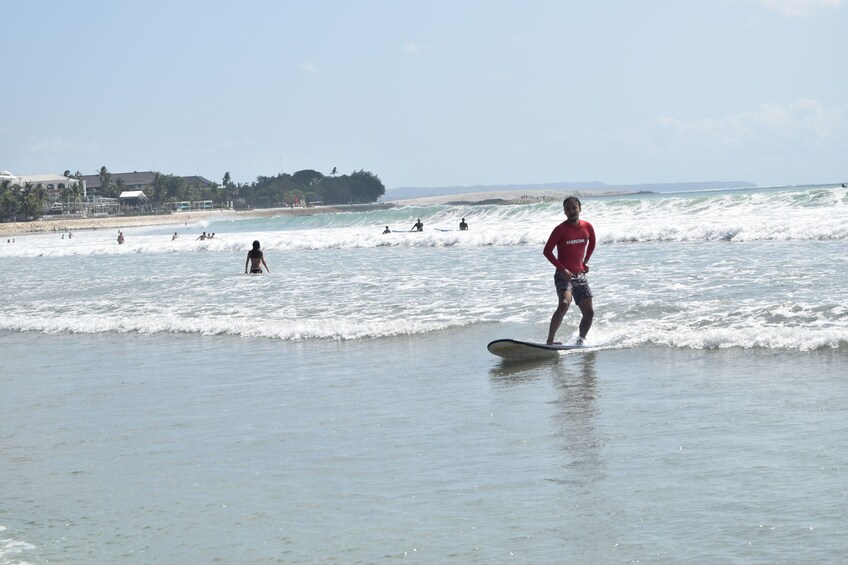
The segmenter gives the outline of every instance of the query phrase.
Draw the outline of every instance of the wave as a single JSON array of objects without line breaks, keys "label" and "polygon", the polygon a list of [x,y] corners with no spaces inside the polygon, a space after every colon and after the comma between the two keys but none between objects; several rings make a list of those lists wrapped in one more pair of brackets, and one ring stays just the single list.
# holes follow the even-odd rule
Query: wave
[{"label": "wave", "polygon": [[[561,203],[557,201],[513,205],[411,206],[380,210],[262,218],[219,218],[200,226],[184,227],[179,239],[171,242],[174,226],[159,226],[127,230],[127,243],[119,247],[110,233],[103,231],[77,232],[73,240],[57,240],[56,234],[41,234],[18,237],[15,244],[0,245],[0,257],[84,256],[144,253],[245,253],[254,239],[260,239],[265,250],[282,251],[394,247],[468,247],[544,245],[553,227],[564,220]],[[684,195],[655,194],[584,198],[582,217],[593,223],[600,244],[652,242],[837,240],[848,239],[848,189],[835,188],[763,190],[740,193],[699,193]],[[214,240],[196,241],[196,230],[217,232]],[[410,232],[411,225],[419,218],[424,222],[424,232]],[[470,225],[469,231],[458,231],[458,224],[463,217]],[[387,225],[392,233],[382,234]]]},{"label": "wave", "polygon": [[[583,217],[594,224],[601,243],[614,243],[657,241],[680,242],[730,240],[740,241],[848,239],[848,189],[839,187],[807,189],[791,188],[673,194],[658,194],[583,198]],[[412,206],[358,213],[321,214],[307,218],[278,217],[230,225],[241,228],[251,227],[265,232],[351,228],[361,228],[348,243],[317,237],[307,248],[399,246],[450,246],[460,244],[472,246],[543,244],[553,227],[564,219],[560,200],[529,204],[503,205],[447,205],[416,207]],[[412,224],[420,217],[426,230],[414,240],[376,238],[387,225],[394,234],[408,234]],[[465,217],[472,229],[457,240],[458,224]],[[296,248],[305,248],[302,242]]]},{"label": "wave", "polygon": [[[248,338],[262,338],[285,341],[306,341],[317,340],[352,341],[422,335],[446,331],[458,331],[467,326],[485,324],[492,325],[507,324],[511,328],[516,327],[516,321],[477,320],[472,323],[461,319],[419,320],[412,324],[407,320],[383,320],[361,321],[353,319],[256,320],[209,316],[191,318],[173,316],[58,315],[51,318],[10,315],[0,321],[0,330],[23,332],[30,331],[52,334],[74,333],[87,334],[110,333],[227,335]],[[592,330],[590,342],[602,344],[605,349],[627,349],[646,346],[680,349],[722,349],[733,348],[801,351],[832,350],[848,350],[848,327],[822,328],[756,325],[741,327],[694,328],[668,324],[646,322],[642,324],[629,323],[597,325]],[[547,329],[541,324],[518,324],[532,330],[533,336],[517,336],[529,339],[540,339]]]},{"label": "wave", "polygon": [[5,526],[0,525],[0,564],[13,564],[26,565],[28,562],[20,560],[21,555],[36,548],[33,544],[10,537]]}]

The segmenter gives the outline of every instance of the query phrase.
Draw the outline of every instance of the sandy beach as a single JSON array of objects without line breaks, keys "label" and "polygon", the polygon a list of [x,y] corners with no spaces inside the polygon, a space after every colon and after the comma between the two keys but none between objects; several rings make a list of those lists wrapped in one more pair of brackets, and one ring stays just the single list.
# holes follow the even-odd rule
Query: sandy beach
[{"label": "sandy beach", "polygon": [[236,217],[250,218],[255,217],[270,217],[288,215],[308,215],[353,209],[359,211],[392,207],[397,204],[378,204],[344,206],[338,207],[278,208],[243,210],[220,210],[181,212],[158,215],[79,217],[69,215],[53,216],[46,216],[42,219],[28,222],[14,222],[0,223],[0,236],[6,237],[31,233],[58,232],[109,228],[116,229],[156,225],[180,225],[204,221],[213,217],[225,218]]},{"label": "sandy beach", "polygon": [[323,213],[354,211],[358,212],[404,206],[428,206],[452,204],[526,204],[549,200],[560,200],[572,194],[582,197],[616,195],[624,192],[596,191],[528,190],[462,193],[397,200],[367,204],[343,206],[322,206],[306,208],[277,208],[242,210],[218,210],[181,212],[159,215],[78,217],[69,215],[49,216],[30,222],[14,222],[0,223],[0,236],[6,237],[31,233],[58,232],[107,228],[118,229],[143,226],[194,223],[204,221],[212,217],[268,217],[290,215],[311,215]]}]

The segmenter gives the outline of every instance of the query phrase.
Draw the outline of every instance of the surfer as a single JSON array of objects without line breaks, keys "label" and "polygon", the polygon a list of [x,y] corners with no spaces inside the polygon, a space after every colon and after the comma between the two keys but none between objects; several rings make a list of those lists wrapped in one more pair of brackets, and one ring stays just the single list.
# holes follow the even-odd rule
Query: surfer
[{"label": "surfer", "polygon": [[468,225],[465,220],[463,217],[459,225],[459,228],[461,231],[468,230]]},{"label": "surfer", "polygon": [[596,240],[593,225],[584,220],[580,220],[581,204],[577,196],[569,196],[563,202],[563,208],[567,219],[554,228],[544,248],[543,254],[556,268],[554,278],[558,299],[558,305],[551,318],[547,344],[555,344],[555,336],[573,299],[582,313],[579,329],[578,345],[583,343],[591,327],[594,314],[592,294],[586,276],[589,270],[588,262],[595,248]]},{"label": "surfer", "polygon": [[201,235],[196,238],[196,241],[199,240],[203,241],[207,239],[208,236],[207,235],[205,231],[201,233]]},{"label": "surfer", "polygon": [[391,233],[391,229],[390,231],[389,226],[386,226],[384,231],[381,233],[384,234]]},{"label": "surfer", "polygon": [[410,231],[414,231],[423,232],[423,224],[419,218],[415,224],[413,226]]},{"label": "surfer", "polygon": [[120,230],[117,239],[117,243],[119,244],[123,244],[125,240],[124,236]]},{"label": "surfer", "polygon": [[250,264],[250,274],[260,274],[263,272],[261,267],[263,264],[265,268],[270,274],[270,271],[265,260],[263,252],[260,249],[260,242],[257,240],[252,243],[252,249],[248,252],[245,264],[245,274],[248,274],[248,264]]},{"label": "surfer", "polygon": [[176,231],[172,237],[172,241],[177,239],[178,235],[178,234]]}]

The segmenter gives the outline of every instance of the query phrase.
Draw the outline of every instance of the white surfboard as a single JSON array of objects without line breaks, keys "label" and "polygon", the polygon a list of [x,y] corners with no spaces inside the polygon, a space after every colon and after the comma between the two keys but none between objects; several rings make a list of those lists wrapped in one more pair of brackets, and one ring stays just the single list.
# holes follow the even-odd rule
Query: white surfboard
[{"label": "white surfboard", "polygon": [[585,349],[583,345],[569,344],[548,345],[543,343],[510,339],[499,339],[493,341],[488,344],[487,349],[493,354],[508,360],[526,360],[550,358],[556,358],[564,351],[579,349]]}]

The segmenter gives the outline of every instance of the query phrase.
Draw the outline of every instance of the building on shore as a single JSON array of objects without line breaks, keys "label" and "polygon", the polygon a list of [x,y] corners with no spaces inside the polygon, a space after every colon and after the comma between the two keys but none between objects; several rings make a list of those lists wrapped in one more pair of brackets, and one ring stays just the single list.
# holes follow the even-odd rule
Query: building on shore
[{"label": "building on shore", "polygon": [[[149,194],[153,194],[153,187],[157,173],[153,171],[136,171],[129,173],[110,173],[111,183],[117,183],[120,179],[123,190],[130,191],[143,191]],[[100,175],[83,175],[79,178],[85,182],[88,191],[95,193],[99,193],[102,186]],[[183,176],[188,186],[194,186],[202,188],[209,188],[217,186],[214,182],[208,180],[201,176]]]}]

